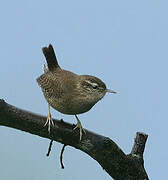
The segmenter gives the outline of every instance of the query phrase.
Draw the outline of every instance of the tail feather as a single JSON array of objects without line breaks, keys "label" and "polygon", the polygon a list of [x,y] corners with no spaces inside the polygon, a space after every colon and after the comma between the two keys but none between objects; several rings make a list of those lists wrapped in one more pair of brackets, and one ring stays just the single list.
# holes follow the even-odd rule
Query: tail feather
[{"label": "tail feather", "polygon": [[47,47],[42,48],[42,50],[47,62],[47,64],[49,71],[52,71],[57,68],[61,68],[60,67],[57,60],[54,50],[51,44]]}]

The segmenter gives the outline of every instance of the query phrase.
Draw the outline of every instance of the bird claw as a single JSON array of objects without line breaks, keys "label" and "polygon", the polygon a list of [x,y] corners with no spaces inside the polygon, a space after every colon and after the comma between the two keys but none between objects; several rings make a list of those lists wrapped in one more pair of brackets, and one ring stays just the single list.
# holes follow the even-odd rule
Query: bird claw
[{"label": "bird claw", "polygon": [[52,119],[50,112],[47,117],[47,119],[43,127],[45,127],[48,123],[48,131],[50,135],[51,124],[54,128],[54,123]]},{"label": "bird claw", "polygon": [[77,120],[77,124],[76,125],[73,129],[74,130],[78,128],[79,128],[79,131],[80,135],[79,139],[81,142],[82,136],[83,133],[81,132],[83,131],[85,135],[86,133],[86,132],[83,128],[80,121],[77,116],[75,116]]}]

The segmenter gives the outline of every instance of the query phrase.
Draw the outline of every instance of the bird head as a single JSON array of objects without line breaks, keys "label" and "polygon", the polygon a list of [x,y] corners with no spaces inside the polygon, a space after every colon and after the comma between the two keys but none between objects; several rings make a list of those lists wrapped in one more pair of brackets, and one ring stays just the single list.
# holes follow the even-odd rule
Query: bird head
[{"label": "bird head", "polygon": [[102,99],[107,92],[110,93],[117,93],[114,91],[106,88],[106,86],[104,82],[98,78],[94,76],[87,75],[83,75],[81,76],[81,80],[80,82],[82,91],[84,92],[87,97],[91,99],[91,101],[95,102],[95,103]]}]

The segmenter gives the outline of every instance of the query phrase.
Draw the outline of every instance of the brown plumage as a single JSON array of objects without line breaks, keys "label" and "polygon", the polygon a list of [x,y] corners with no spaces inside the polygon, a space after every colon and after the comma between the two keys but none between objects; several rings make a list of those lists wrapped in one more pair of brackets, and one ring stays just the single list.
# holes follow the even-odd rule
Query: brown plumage
[{"label": "brown plumage", "polygon": [[[76,130],[77,126],[80,130],[80,141],[82,137],[82,130],[84,131],[80,122],[77,116],[79,114],[89,111],[99,100],[103,98],[106,92],[116,93],[113,91],[107,89],[105,83],[98,78],[93,76],[87,75],[78,75],[69,71],[61,69],[59,65],[53,49],[52,45],[49,45],[49,48],[45,47],[42,49],[44,54],[46,58],[48,68],[37,80],[38,84],[42,89],[44,95],[50,107],[51,106],[58,111],[64,114],[68,114],[73,115],[77,118],[77,125],[75,128]],[[50,124],[53,123],[51,118],[50,109],[49,109],[48,113],[48,117],[46,124],[49,123],[48,130],[50,133]]]}]

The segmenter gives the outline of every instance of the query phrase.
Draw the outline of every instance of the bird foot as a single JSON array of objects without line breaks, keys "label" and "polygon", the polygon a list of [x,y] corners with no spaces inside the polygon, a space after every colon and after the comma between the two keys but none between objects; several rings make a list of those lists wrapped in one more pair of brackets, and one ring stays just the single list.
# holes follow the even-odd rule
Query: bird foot
[{"label": "bird foot", "polygon": [[75,126],[76,127],[72,129],[74,130],[78,128],[79,128],[80,135],[79,139],[81,142],[82,137],[82,133],[83,135],[82,130],[86,135],[86,132],[83,128],[80,121],[79,120],[78,118],[77,125]]},{"label": "bird foot", "polygon": [[50,135],[51,124],[54,128],[54,123],[52,119],[50,112],[47,117],[47,119],[43,127],[45,127],[48,123],[48,131]]}]

